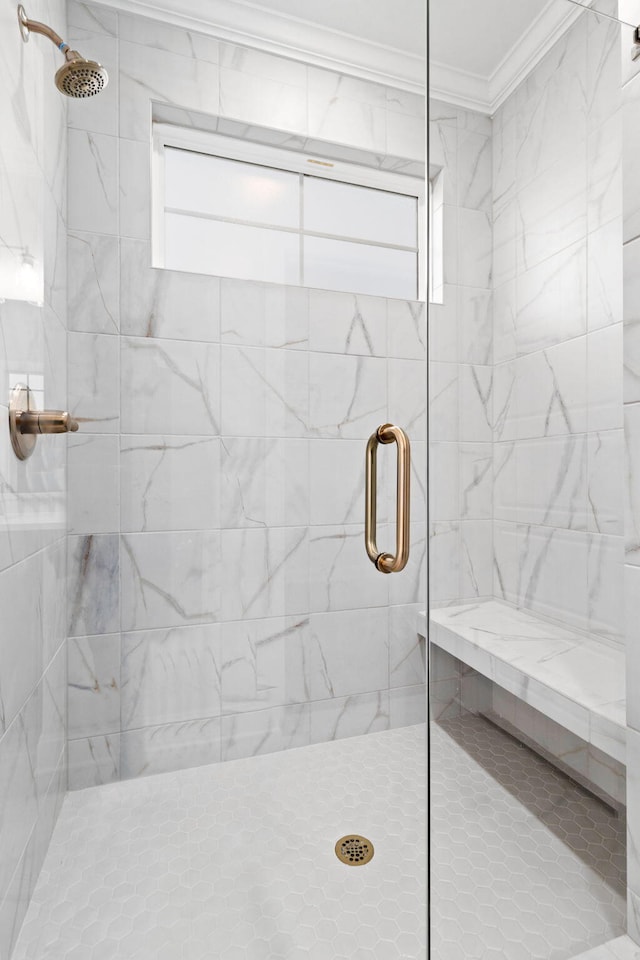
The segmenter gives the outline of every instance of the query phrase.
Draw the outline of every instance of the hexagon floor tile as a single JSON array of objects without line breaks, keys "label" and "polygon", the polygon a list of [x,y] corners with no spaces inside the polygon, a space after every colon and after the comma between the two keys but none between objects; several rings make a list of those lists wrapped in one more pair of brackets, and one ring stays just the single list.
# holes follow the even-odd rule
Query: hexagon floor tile
[{"label": "hexagon floor tile", "polygon": [[[417,960],[424,956],[426,883],[425,842],[425,726],[417,726],[75,792],[67,796],[12,960],[286,960]],[[343,865],[333,853],[336,840],[351,832],[364,833],[376,846],[371,863],[356,867]]]},{"label": "hexagon floor tile", "polygon": [[482,718],[467,717],[431,725],[432,837],[432,955],[435,960],[566,960],[625,933],[625,826],[622,818],[519,742]]},{"label": "hexagon floor tile", "polygon": [[[425,950],[425,867],[424,854],[425,748],[423,725],[71,793],[66,800],[12,960],[308,960],[422,960]],[[603,805],[526,748],[481,718],[469,717],[432,726],[432,960],[565,960],[622,934],[624,923],[624,824]],[[369,865],[353,868],[342,865],[332,852],[336,839],[350,832],[363,832],[375,845],[376,855]]]}]

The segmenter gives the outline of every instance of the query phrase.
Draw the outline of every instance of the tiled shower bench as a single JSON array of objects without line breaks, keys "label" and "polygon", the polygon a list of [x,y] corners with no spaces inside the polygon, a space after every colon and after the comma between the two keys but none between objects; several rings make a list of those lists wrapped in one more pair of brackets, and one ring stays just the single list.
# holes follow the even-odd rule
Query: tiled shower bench
[{"label": "tiled shower bench", "polygon": [[[438,608],[430,612],[430,644],[435,645],[609,757],[624,765],[626,740],[625,671],[625,651],[605,641],[569,630],[497,601],[488,601]],[[418,633],[427,636],[426,613],[418,614]]]}]

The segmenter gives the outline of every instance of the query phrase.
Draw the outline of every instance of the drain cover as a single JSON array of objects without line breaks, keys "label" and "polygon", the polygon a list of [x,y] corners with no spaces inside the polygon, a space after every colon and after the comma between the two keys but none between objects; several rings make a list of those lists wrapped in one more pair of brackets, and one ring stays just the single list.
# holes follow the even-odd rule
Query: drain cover
[{"label": "drain cover", "polygon": [[363,865],[371,861],[374,855],[374,848],[372,842],[365,838],[357,835],[349,835],[339,839],[335,846],[335,853],[339,860],[345,864],[354,866]]}]

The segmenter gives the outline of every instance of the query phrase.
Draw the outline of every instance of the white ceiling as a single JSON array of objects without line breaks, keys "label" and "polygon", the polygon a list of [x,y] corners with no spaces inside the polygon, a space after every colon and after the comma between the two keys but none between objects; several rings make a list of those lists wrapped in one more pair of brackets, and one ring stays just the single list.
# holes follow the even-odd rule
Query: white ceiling
[{"label": "white ceiling", "polygon": [[[431,57],[437,62],[489,78],[548,4],[548,0],[430,0],[430,41]],[[560,5],[567,0],[554,0]]]},{"label": "white ceiling", "polygon": [[[253,6],[274,11],[384,46],[390,46],[423,57],[426,43],[426,0],[327,0],[314,4],[301,4],[299,0],[252,0]],[[450,0],[434,0],[440,5],[446,5]]]}]

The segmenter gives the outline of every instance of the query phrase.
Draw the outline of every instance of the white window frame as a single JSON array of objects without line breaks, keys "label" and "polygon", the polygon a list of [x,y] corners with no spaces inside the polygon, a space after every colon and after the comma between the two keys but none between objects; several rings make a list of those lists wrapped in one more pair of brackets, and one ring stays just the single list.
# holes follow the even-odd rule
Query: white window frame
[{"label": "white window frame", "polygon": [[[171,124],[153,122],[151,191],[152,195],[152,263],[154,267],[165,268],[165,238],[164,234],[165,196],[165,151],[167,147],[182,149],[218,157],[246,162],[295,173],[318,177],[376,189],[411,197],[417,199],[417,231],[416,246],[418,287],[417,300],[424,300],[426,288],[424,244],[427,209],[425,181],[420,178],[394,172],[277,147],[196,129],[178,127]],[[333,239],[399,249],[393,245],[337,236]]]}]

